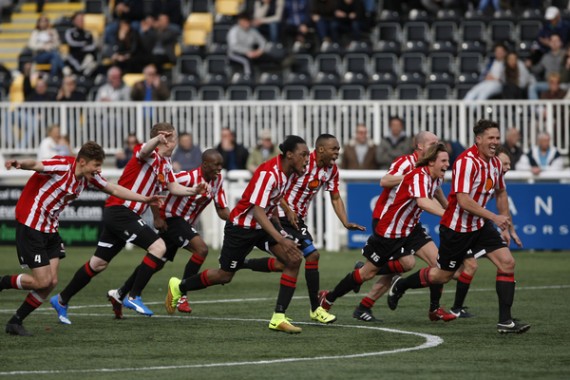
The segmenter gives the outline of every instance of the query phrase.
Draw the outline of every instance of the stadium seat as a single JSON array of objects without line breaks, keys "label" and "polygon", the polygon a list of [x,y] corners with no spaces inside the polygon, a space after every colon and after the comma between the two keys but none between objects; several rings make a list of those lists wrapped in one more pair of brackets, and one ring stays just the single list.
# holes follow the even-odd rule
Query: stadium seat
[{"label": "stadium seat", "polygon": [[324,53],[322,54],[318,54],[315,58],[315,66],[317,72],[331,73],[340,76],[342,73],[341,57],[337,54],[329,53]]},{"label": "stadium seat", "polygon": [[84,14],[84,26],[85,30],[89,30],[93,35],[94,39],[97,39],[102,36],[105,30],[105,14]]},{"label": "stadium seat", "polygon": [[431,72],[428,76],[427,80],[429,85],[430,84],[442,84],[450,86],[454,86],[456,81],[455,78],[454,74],[447,72]]},{"label": "stadium seat", "polygon": [[401,61],[402,73],[400,76],[399,82],[404,83],[411,83],[421,85],[425,84],[426,63],[426,59],[423,54],[415,53],[406,53],[401,55]]},{"label": "stadium seat", "polygon": [[460,34],[463,42],[468,41],[478,41],[482,43],[486,44],[487,40],[488,40],[487,35],[487,31],[486,24],[481,21],[464,21],[461,25],[461,30]]},{"label": "stadium seat", "polygon": [[432,47],[432,51],[434,52],[451,53],[455,55],[457,52],[458,45],[453,41],[451,40],[447,40],[443,41],[437,41],[433,42]]},{"label": "stadium seat", "polygon": [[389,53],[375,53],[372,57],[372,67],[374,73],[389,73],[398,74],[398,69],[399,65],[398,58],[395,54]]},{"label": "stadium seat", "polygon": [[370,84],[372,85],[376,84],[381,85],[388,85],[392,87],[396,86],[398,81],[398,77],[395,73],[391,73],[388,72],[384,73],[375,73],[370,76]]},{"label": "stadium seat", "polygon": [[280,90],[278,86],[272,85],[260,85],[255,87],[253,94],[253,98],[256,100],[280,100]]},{"label": "stadium seat", "polygon": [[390,22],[394,22],[399,23],[400,19],[400,14],[396,11],[391,10],[387,9],[382,9],[379,14],[378,19],[383,23]]},{"label": "stadium seat", "polygon": [[184,45],[193,46],[207,46],[208,33],[204,30],[196,29],[183,30],[183,41],[182,41]]},{"label": "stadium seat", "polygon": [[515,27],[513,23],[509,21],[497,20],[492,20],[489,25],[490,38],[492,43],[494,44],[499,42],[505,44],[509,50],[513,49],[515,45],[514,39]]},{"label": "stadium seat", "polygon": [[451,100],[453,97],[453,92],[450,86],[442,84],[428,84],[426,87],[426,98],[432,100]]},{"label": "stadium seat", "polygon": [[265,72],[260,74],[258,81],[259,84],[267,85],[282,86],[283,84],[283,77],[281,73],[271,73]]},{"label": "stadium seat", "polygon": [[486,23],[489,19],[489,17],[484,13],[476,9],[474,10],[467,10],[464,15],[464,19],[466,20],[480,22]]},{"label": "stadium seat", "polygon": [[[533,8],[527,8],[521,13],[521,17],[522,21],[527,20],[532,20],[541,22],[545,18],[541,9]],[[520,20],[519,23],[521,22]]]},{"label": "stadium seat", "polygon": [[203,85],[213,85],[225,87],[231,82],[226,74],[206,74],[202,81]]},{"label": "stadium seat", "polygon": [[454,62],[455,64],[455,58],[452,54],[448,53],[433,53],[428,56],[429,70],[430,73],[451,73],[455,72]]},{"label": "stadium seat", "polygon": [[427,54],[430,50],[430,45],[425,41],[408,41],[404,43],[403,48],[403,52],[409,53],[412,52]]},{"label": "stadium seat", "polygon": [[435,42],[451,41],[457,44],[457,40],[458,32],[457,27],[455,23],[451,21],[437,21],[432,24],[432,40]]},{"label": "stadium seat", "polygon": [[401,45],[399,42],[395,41],[378,41],[378,42],[374,50],[377,52],[386,53],[391,53],[399,55],[401,51]]},{"label": "stadium seat", "polygon": [[332,100],[336,99],[337,93],[336,89],[334,86],[328,85],[316,85],[311,88],[310,94],[312,99],[315,100]]},{"label": "stadium seat", "polygon": [[212,31],[214,22],[213,15],[207,12],[192,12],[186,19],[184,25],[184,30],[202,30],[209,34]]},{"label": "stadium seat", "polygon": [[367,90],[368,96],[367,96],[369,100],[389,100],[393,98],[393,90],[392,86],[379,84],[374,84],[369,86],[368,86]]},{"label": "stadium seat", "polygon": [[403,29],[404,37],[404,41],[408,42],[411,41],[422,41],[429,45],[431,34],[430,28],[427,22],[406,22]]},{"label": "stadium seat", "polygon": [[522,20],[517,23],[518,34],[518,39],[521,43],[526,42],[529,46],[536,38],[542,26],[542,22],[537,20]]},{"label": "stadium seat", "polygon": [[343,62],[343,72],[362,73],[368,74],[371,72],[370,67],[370,62],[368,54],[358,53],[351,53],[344,56]]},{"label": "stadium seat", "polygon": [[408,18],[409,22],[429,22],[433,19],[431,17],[426,10],[420,9],[411,9],[408,13]]},{"label": "stadium seat", "polygon": [[440,9],[436,14],[436,19],[439,21],[446,21],[457,22],[457,20],[460,20],[462,16],[459,14],[457,10],[453,9]]},{"label": "stadium seat", "polygon": [[462,41],[460,51],[462,52],[466,52],[484,54],[487,52],[487,48],[485,43],[481,41]]},{"label": "stadium seat", "polygon": [[371,46],[368,42],[364,41],[356,41],[352,40],[344,51],[348,54],[357,53],[367,54],[365,55],[370,55],[372,51],[372,47]]},{"label": "stadium seat", "polygon": [[229,63],[228,59],[226,55],[210,55],[206,57],[205,64],[206,68],[206,72],[210,74],[222,74],[227,76],[229,71]]},{"label": "stadium seat", "polygon": [[195,86],[195,87],[200,85],[202,81],[201,77],[195,74],[179,74],[176,79],[176,84],[188,86]]},{"label": "stadium seat", "polygon": [[182,74],[192,74],[201,77],[202,75],[203,63],[201,58],[197,56],[191,55],[184,55],[178,58],[178,62],[179,72]]},{"label": "stadium seat", "polygon": [[89,14],[97,14],[104,13],[104,9],[103,0],[86,0],[85,3],[85,12]]},{"label": "stadium seat", "polygon": [[174,86],[171,91],[171,93],[173,100],[178,101],[190,101],[195,100],[197,99],[196,95],[196,91],[195,87],[185,86],[180,85],[182,86]]},{"label": "stadium seat", "polygon": [[312,78],[308,76],[308,75],[304,73],[300,73],[290,72],[286,77],[284,83],[287,85],[302,85],[307,86],[311,84],[312,80]]},{"label": "stadium seat", "polygon": [[223,100],[224,98],[224,91],[223,87],[219,86],[204,86],[199,89],[198,94],[199,99],[203,100],[204,101],[210,101]]},{"label": "stadium seat", "polygon": [[217,14],[221,15],[232,16],[237,16],[240,11],[243,0],[215,0],[215,10]]},{"label": "stadium seat", "polygon": [[309,91],[306,86],[298,85],[286,85],[283,89],[282,94],[282,98],[288,100],[304,100],[308,99],[309,95]]},{"label": "stadium seat", "polygon": [[474,85],[475,84],[470,84],[464,83],[466,84],[457,84],[456,87],[456,91],[457,99],[464,99],[464,98],[467,93]]},{"label": "stadium seat", "polygon": [[123,81],[127,86],[131,87],[136,83],[141,81],[144,80],[144,75],[141,73],[127,73],[122,76]]},{"label": "stadium seat", "polygon": [[518,18],[513,12],[511,9],[502,9],[500,10],[496,10],[493,14],[493,18],[494,20],[498,20],[505,21],[513,23],[517,22]]},{"label": "stadium seat", "polygon": [[320,53],[327,53],[340,55],[343,53],[343,49],[341,45],[337,42],[335,41],[331,42],[327,41],[323,41],[320,45],[318,49],[319,54]]},{"label": "stadium seat", "polygon": [[190,9],[190,13],[196,12],[197,13],[207,13],[211,11],[211,0],[194,0],[190,1],[191,4]]},{"label": "stadium seat", "polygon": [[230,82],[233,85],[237,85],[252,86],[255,84],[255,80],[252,76],[246,75],[240,72],[237,72],[232,75]]},{"label": "stadium seat", "polygon": [[379,25],[378,33],[379,35],[379,41],[394,41],[398,43],[402,43],[402,33],[400,24],[395,22],[384,22]]},{"label": "stadium seat", "polygon": [[208,45],[208,52],[212,54],[225,54],[227,51],[227,36],[228,32],[231,27],[230,25],[220,24],[214,24],[210,42]]},{"label": "stadium seat", "polygon": [[252,99],[252,92],[250,86],[238,85],[232,85],[227,88],[226,93],[226,99],[234,101],[246,101]]},{"label": "stadium seat", "polygon": [[483,55],[476,53],[460,53],[458,56],[458,72],[462,74],[469,73],[474,73],[478,75],[482,72],[483,59]]},{"label": "stadium seat", "polygon": [[369,82],[369,75],[365,73],[359,72],[345,72],[345,73],[342,78],[342,83],[347,84],[363,85],[367,85]]},{"label": "stadium seat", "polygon": [[340,79],[339,75],[335,73],[331,73],[319,72],[315,77],[313,83],[316,84],[331,85],[337,87],[340,83]]},{"label": "stadium seat", "polygon": [[314,62],[313,57],[309,54],[295,54],[294,56],[293,63],[291,67],[291,70],[296,73],[303,73],[312,78],[314,71]]},{"label": "stadium seat", "polygon": [[397,90],[397,95],[398,99],[403,100],[417,100],[422,98],[423,97],[422,93],[422,89],[421,86],[417,85],[409,84],[406,84],[399,86]]},{"label": "stadium seat", "polygon": [[364,86],[358,85],[342,85],[339,89],[339,98],[345,100],[362,100],[366,98],[366,91]]}]

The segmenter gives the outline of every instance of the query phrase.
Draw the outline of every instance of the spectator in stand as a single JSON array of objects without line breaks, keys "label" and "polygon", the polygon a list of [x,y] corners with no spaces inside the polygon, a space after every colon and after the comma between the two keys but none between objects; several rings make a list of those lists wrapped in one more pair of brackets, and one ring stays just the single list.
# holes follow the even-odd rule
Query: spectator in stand
[{"label": "spectator in stand", "polygon": [[511,159],[511,164],[513,168],[515,167],[523,153],[523,152],[520,146],[521,134],[516,128],[512,127],[506,131],[505,142],[501,145],[509,152]]},{"label": "spectator in stand", "polygon": [[260,33],[268,40],[274,43],[278,43],[281,41],[280,34],[280,28],[283,15],[284,5],[284,0],[256,0],[254,3],[253,18],[253,26],[257,28]]},{"label": "spectator in stand", "polygon": [[54,101],[55,99],[54,95],[48,91],[47,79],[44,77],[38,77],[36,81],[35,87],[32,87],[30,77],[25,75],[23,85],[24,91],[25,101],[30,102],[39,102]]},{"label": "spectator in stand", "polygon": [[124,145],[122,150],[116,153],[116,167],[120,169],[124,168],[132,157],[133,155],[134,149],[137,145],[141,144],[137,137],[135,133],[129,133],[125,140]]},{"label": "spectator in stand", "polygon": [[57,148],[57,155],[64,156],[73,156],[74,154],[72,146],[71,148],[71,143],[68,135],[60,135]]},{"label": "spectator in stand", "polygon": [[376,161],[376,150],[377,148],[373,141],[369,138],[366,125],[362,124],[357,124],[355,131],[355,136],[350,142],[343,147],[342,161],[340,166],[342,169],[361,170],[375,170],[379,168],[379,166]]},{"label": "spectator in stand", "polygon": [[115,4],[112,15],[113,21],[107,24],[105,31],[104,43],[107,45],[112,46],[117,43],[116,39],[117,31],[119,27],[118,19],[124,19],[128,20],[135,31],[139,31],[140,27],[140,22],[145,18],[144,9],[144,1],[138,0],[115,0],[114,4]]},{"label": "spectator in stand", "polygon": [[[421,0],[421,4],[426,10],[435,15],[439,10],[453,8],[460,8],[463,4],[467,2],[466,0]],[[368,8],[367,11],[368,13]]]},{"label": "spectator in stand", "polygon": [[144,79],[142,81],[135,83],[131,91],[131,99],[135,101],[165,101],[169,99],[170,91],[167,85],[161,81],[160,77],[157,72],[156,66],[153,64],[148,64],[143,70]]},{"label": "spectator in stand", "polygon": [[561,85],[560,76],[559,72],[551,72],[548,76],[548,90],[542,92],[541,97],[542,100],[555,100],[564,99],[566,95],[567,91],[562,89],[560,86]]},{"label": "spectator in stand", "polygon": [[182,11],[182,7],[181,0],[154,0],[152,6],[152,14],[155,15],[164,14],[168,16],[170,22],[169,24],[169,28],[176,32],[179,36],[181,34],[183,25],[185,20],[184,15]]},{"label": "spectator in stand", "polygon": [[222,128],[221,135],[221,140],[216,149],[223,156],[223,168],[226,170],[241,170],[246,169],[247,160],[249,155],[248,150],[241,144],[237,144],[235,133],[226,127],[227,128]]},{"label": "spectator in stand", "polygon": [[64,77],[60,88],[56,97],[57,102],[58,101],[68,102],[72,101],[76,102],[85,101],[86,97],[84,93],[77,91],[76,81],[75,76],[71,75]]},{"label": "spectator in stand", "polygon": [[[91,33],[84,29],[84,12],[76,12],[72,18],[73,27],[69,29],[65,32],[65,41],[69,48],[69,53],[67,57],[67,63],[73,72],[80,75],[89,76],[94,72],[97,66],[96,55],[97,46]],[[70,73],[64,69],[64,70],[65,75]]]},{"label": "spectator in stand", "polygon": [[246,166],[248,170],[253,174],[261,164],[268,160],[277,156],[280,152],[277,146],[273,143],[270,130],[262,130],[259,135],[259,141],[256,147],[253,148],[249,153]]},{"label": "spectator in stand", "polygon": [[200,147],[197,145],[193,144],[193,137],[189,132],[184,132],[179,134],[177,147],[171,158],[173,169],[176,172],[193,170],[199,167],[202,162],[202,153]]},{"label": "spectator in stand", "polygon": [[510,52],[505,59],[505,63],[504,82],[502,92],[502,99],[526,99],[527,87],[534,79],[527,69],[524,63],[520,60],[515,52]]},{"label": "spectator in stand", "polygon": [[292,42],[297,42],[301,44],[309,43],[311,21],[309,9],[309,0],[285,0],[283,19],[282,26],[283,24],[283,32],[285,36],[293,36],[293,41],[286,41],[286,45],[288,46],[292,45]]},{"label": "spectator in stand", "polygon": [[565,54],[563,58],[560,70],[561,79],[561,83],[564,83],[567,87],[570,82],[570,47],[567,47],[566,50]]},{"label": "spectator in stand", "polygon": [[560,36],[562,41],[562,45],[566,46],[569,41],[570,33],[570,23],[562,18],[559,9],[553,6],[549,6],[545,12],[545,22],[538,34],[537,38],[533,43],[531,47],[531,54],[530,58],[533,64],[539,62],[539,61],[543,54],[547,53],[550,49],[550,36],[556,34]]},{"label": "spectator in stand", "polygon": [[449,141],[443,141],[446,146],[447,150],[449,154],[449,159],[450,167],[452,167],[454,162],[458,157],[465,149],[465,148],[460,142],[456,141],[452,141],[448,140]]},{"label": "spectator in stand", "polygon": [[148,61],[154,63],[159,67],[165,63],[176,63],[175,47],[180,33],[170,27],[170,22],[167,14],[161,14],[155,19],[151,15],[141,22],[141,41],[143,57]]},{"label": "spectator in stand", "polygon": [[340,38],[345,36],[349,37],[349,40],[360,41],[361,36],[363,12],[361,0],[339,0],[337,8],[335,12],[336,21],[338,25],[338,33]]},{"label": "spectator in stand", "polygon": [[130,100],[131,89],[122,80],[122,73],[120,68],[116,66],[111,66],[107,72],[107,83],[101,86],[97,91],[95,101],[113,102],[126,101]]},{"label": "spectator in stand", "polygon": [[502,10],[501,5],[501,0],[480,0],[479,2],[478,9],[481,12],[485,12],[491,5],[493,9],[495,11],[497,11]]},{"label": "spectator in stand", "polygon": [[60,137],[61,139],[60,129],[59,125],[50,125],[47,130],[47,135],[40,143],[37,154],[37,160],[39,161],[51,158],[60,154]]},{"label": "spectator in stand", "polygon": [[551,145],[551,136],[546,132],[542,132],[537,137],[537,145],[532,147],[529,152],[521,156],[520,160],[516,166],[516,170],[530,170],[534,175],[538,175],[544,171],[559,171],[564,169],[564,160],[557,148]]},{"label": "spectator in stand", "polygon": [[528,96],[529,100],[536,100],[540,98],[540,92],[547,90],[549,86],[546,80],[552,72],[560,73],[563,62],[564,56],[562,41],[560,35],[556,34],[551,34],[549,44],[550,50],[542,56],[539,63],[533,66],[530,59],[526,60],[526,64],[534,75],[537,80],[536,82],[530,84],[528,91]]},{"label": "spectator in stand", "polygon": [[404,123],[402,119],[398,117],[390,117],[389,124],[390,134],[382,139],[382,140],[376,151],[376,161],[379,165],[379,169],[389,169],[391,163],[398,157],[412,153],[413,149],[412,138],[406,135],[404,128]]},{"label": "spectator in stand", "polygon": [[316,28],[317,33],[321,43],[324,42],[339,42],[339,36],[338,32],[339,26],[335,13],[337,10],[338,0],[312,0],[311,9],[311,18]]},{"label": "spectator in stand", "polygon": [[466,101],[477,100],[485,100],[502,93],[502,80],[504,77],[504,63],[507,53],[506,47],[503,44],[499,43],[494,46],[494,55],[486,69],[483,73],[483,77],[484,79],[468,91],[464,98]]},{"label": "spectator in stand", "polygon": [[133,29],[130,23],[127,19],[121,18],[119,22],[115,38],[116,43],[106,47],[107,52],[106,55],[110,57],[112,64],[118,66],[122,71],[130,73],[135,72],[140,72],[142,58],[140,52],[141,47],[139,33]]},{"label": "spectator in stand", "polygon": [[57,31],[51,27],[49,19],[45,15],[41,15],[38,19],[35,28],[32,33],[28,42],[28,48],[32,51],[35,63],[45,64],[49,63],[51,65],[50,72],[50,76],[57,76],[61,75],[64,64],[59,52],[60,42],[59,36]]}]

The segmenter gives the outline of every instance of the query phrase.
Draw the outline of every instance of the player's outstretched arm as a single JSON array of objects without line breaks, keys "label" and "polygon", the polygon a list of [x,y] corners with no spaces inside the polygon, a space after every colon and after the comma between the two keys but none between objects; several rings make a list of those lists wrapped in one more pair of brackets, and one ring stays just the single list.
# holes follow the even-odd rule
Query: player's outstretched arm
[{"label": "player's outstretched arm", "polygon": [[37,172],[41,172],[45,169],[41,161],[37,161],[32,159],[28,159],[26,160],[7,160],[5,163],[5,167],[8,171],[12,168],[27,170],[32,170]]},{"label": "player's outstretched arm", "polygon": [[331,193],[330,195],[331,203],[336,214],[339,219],[342,223],[344,227],[350,230],[356,230],[365,231],[366,229],[365,227],[348,221],[346,210],[344,203],[339,193]]},{"label": "player's outstretched arm", "polygon": [[265,231],[279,244],[284,248],[284,252],[290,257],[293,256],[302,255],[302,253],[299,249],[294,241],[283,236],[281,234],[274,226],[269,219],[266,213],[265,214],[265,209],[258,205],[254,205],[254,218]]},{"label": "player's outstretched arm", "polygon": [[416,198],[416,201],[419,207],[423,210],[437,216],[442,217],[445,211],[445,209],[440,205],[441,204],[433,199],[431,199],[426,197],[422,197],[420,198]]},{"label": "player's outstretched arm", "polygon": [[380,182],[380,186],[384,187],[385,188],[392,188],[398,186],[401,182],[405,176],[397,175],[386,174],[381,178]]},{"label": "player's outstretched arm", "polygon": [[151,205],[160,205],[165,197],[156,195],[148,197],[132,191],[120,185],[109,182],[106,187],[101,190],[106,193],[122,199],[133,201],[147,203]]},{"label": "player's outstretched arm", "polygon": [[192,196],[204,193],[210,190],[209,184],[202,182],[192,187],[187,187],[180,184],[176,182],[171,182],[167,184],[168,191],[172,194],[178,196]]},{"label": "player's outstretched arm", "polygon": [[167,143],[167,138],[171,136],[174,132],[159,131],[158,135],[147,141],[142,147],[139,153],[139,159],[143,160],[143,161],[147,159],[158,146],[159,144],[163,143]]}]

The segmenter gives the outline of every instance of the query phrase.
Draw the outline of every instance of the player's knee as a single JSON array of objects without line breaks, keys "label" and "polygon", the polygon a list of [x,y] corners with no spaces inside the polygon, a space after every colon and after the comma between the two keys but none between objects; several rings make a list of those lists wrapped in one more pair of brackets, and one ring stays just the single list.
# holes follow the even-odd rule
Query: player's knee
[{"label": "player's knee", "polygon": [[287,262],[285,266],[288,268],[292,268],[296,269],[300,267],[302,262],[302,257],[300,256],[291,256],[293,257],[289,257]]},{"label": "player's knee", "polygon": [[512,257],[506,258],[501,262],[501,267],[500,269],[504,272],[509,273],[513,273],[515,270],[515,261],[514,257],[510,256]]},{"label": "player's knee", "polygon": [[415,259],[413,256],[409,255],[399,259],[400,263],[402,266],[403,271],[405,272],[409,271],[414,268],[415,264]]},{"label": "player's knee", "polygon": [[218,280],[219,284],[225,284],[230,283],[233,277],[233,273],[229,272],[221,271],[219,271],[218,276]]},{"label": "player's knee", "polygon": [[208,253],[208,247],[205,245],[197,248],[194,252],[195,254],[204,258],[207,257]]},{"label": "player's knee", "polygon": [[360,270],[360,276],[363,282],[368,281],[375,277],[376,273],[369,271],[364,271]]},{"label": "player's knee", "polygon": [[305,260],[308,262],[318,261],[320,257],[320,255],[318,251],[315,251],[313,252],[307,256],[306,256]]},{"label": "player's knee", "polygon": [[52,286],[53,276],[50,274],[48,274],[37,278],[35,278],[36,282],[36,290],[43,289],[48,289]]},{"label": "player's knee", "polygon": [[166,245],[164,241],[165,240],[159,239],[153,243],[148,249],[148,252],[159,258],[163,257],[166,252]]},{"label": "player's knee", "polygon": [[97,272],[98,273],[103,271],[107,268],[108,264],[108,262],[99,258],[95,257],[94,257],[90,260],[89,265],[93,271]]},{"label": "player's knee", "polygon": [[476,260],[465,260],[464,263],[463,273],[473,276],[476,272],[478,268],[478,264]]}]

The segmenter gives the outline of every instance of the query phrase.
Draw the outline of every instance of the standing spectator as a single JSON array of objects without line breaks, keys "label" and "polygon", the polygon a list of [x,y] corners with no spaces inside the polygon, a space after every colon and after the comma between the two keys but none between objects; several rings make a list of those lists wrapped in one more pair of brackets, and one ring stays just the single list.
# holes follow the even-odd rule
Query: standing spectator
[{"label": "standing spectator", "polygon": [[224,170],[241,170],[246,169],[247,161],[249,154],[248,150],[243,145],[236,142],[235,133],[228,128],[222,128],[221,135],[221,140],[215,149],[222,154],[224,165]]},{"label": "standing spectator", "polygon": [[43,64],[49,63],[51,65],[50,72],[51,77],[61,75],[61,72],[64,66],[63,61],[59,52],[60,42],[58,33],[55,29],[51,27],[49,19],[45,15],[41,15],[38,19],[35,28],[32,33],[28,42],[28,48],[30,48],[33,54],[35,62]]},{"label": "standing spectator", "polygon": [[520,146],[521,134],[516,128],[512,127],[506,131],[505,140],[503,147],[510,153],[512,167],[514,168],[520,159],[523,152]]},{"label": "standing spectator", "polygon": [[468,91],[463,100],[471,101],[472,100],[485,100],[501,93],[502,89],[502,80],[504,77],[504,61],[508,52],[504,45],[499,43],[494,46],[494,56],[491,60],[486,71],[483,74],[483,80]]},{"label": "standing spectator", "polygon": [[530,58],[533,64],[539,62],[541,56],[550,50],[550,36],[553,34],[558,34],[561,38],[563,46],[566,46],[569,40],[570,28],[570,23],[562,18],[559,9],[553,6],[549,6],[545,12],[545,21],[543,26],[540,30],[536,39],[531,46],[531,56]]},{"label": "standing spectator", "polygon": [[348,36],[350,40],[358,41],[360,40],[362,25],[361,26],[363,16],[362,3],[358,0],[339,0],[337,8],[335,12],[336,21],[338,25],[338,31],[339,37]]},{"label": "standing spectator", "polygon": [[84,93],[77,91],[76,82],[75,76],[72,75],[64,77],[60,88],[56,97],[56,100],[65,102],[74,101],[85,101],[86,97]]},{"label": "standing spectator", "polygon": [[107,72],[107,83],[101,86],[97,91],[95,101],[111,102],[128,101],[130,100],[130,95],[131,91],[130,87],[125,84],[122,80],[122,73],[120,68],[116,66],[112,66]]},{"label": "standing spectator", "polygon": [[337,11],[338,0],[312,0],[311,9],[311,18],[315,26],[321,43],[325,41],[328,42],[339,42],[338,26],[339,27],[335,11]]},{"label": "standing spectator", "polygon": [[139,72],[141,68],[141,62],[143,57],[139,54],[140,46],[140,40],[139,33],[133,29],[129,21],[125,19],[120,19],[115,39],[116,43],[108,46],[109,53],[112,64],[117,66],[125,72]]},{"label": "standing spectator", "polygon": [[67,58],[67,62],[75,74],[89,76],[93,73],[97,66],[96,55],[96,51],[97,47],[92,34],[84,29],[84,12],[76,12],[72,18],[73,27],[68,29],[65,33],[65,41],[69,48],[69,54]]},{"label": "standing spectator", "polygon": [[556,34],[551,34],[549,44],[550,50],[542,56],[539,63],[531,67],[531,61],[528,59],[526,63],[537,80],[536,82],[530,84],[528,90],[528,96],[529,100],[536,100],[540,98],[540,92],[547,90],[549,85],[546,80],[551,73],[558,73],[559,75],[563,62],[564,56],[564,52],[562,49],[562,41],[560,35]]},{"label": "standing spectator", "polygon": [[551,136],[546,132],[542,132],[537,137],[537,145],[532,147],[529,152],[521,156],[520,160],[516,166],[516,170],[530,170],[532,174],[537,175],[544,171],[559,171],[564,169],[564,159],[556,147],[551,145]]},{"label": "standing spectator", "polygon": [[135,83],[131,91],[131,99],[135,101],[164,101],[169,99],[170,91],[167,85],[161,81],[160,77],[157,72],[156,66],[153,64],[148,64],[143,70],[144,79],[142,81]]},{"label": "standing spectator", "polygon": [[277,43],[281,41],[280,34],[281,36],[280,30],[284,7],[285,0],[256,0],[254,3],[253,18],[253,24],[265,38],[274,43]]},{"label": "standing spectator", "polygon": [[342,157],[341,168],[355,170],[353,169],[362,170],[377,170],[379,167],[376,161],[376,150],[377,148],[373,141],[369,138],[366,125],[362,124],[357,124],[355,132],[355,137],[347,144],[343,148],[343,155]]},{"label": "standing spectator", "polygon": [[184,132],[179,135],[178,141],[178,145],[172,156],[172,163],[174,172],[185,171],[190,171],[200,166],[202,162],[202,153],[200,147],[197,145],[193,144],[193,137],[189,132]]},{"label": "standing spectator", "polygon": [[[294,42],[298,42],[304,44],[308,42],[310,31],[311,21],[309,9],[309,0],[285,0],[283,19],[283,32],[285,36],[292,36]],[[292,45],[291,41],[286,41],[286,45],[288,46]]]},{"label": "standing spectator", "polygon": [[505,60],[504,82],[502,92],[502,99],[525,99],[528,85],[533,81],[533,79],[523,62],[519,60],[517,54],[514,52],[509,52]]},{"label": "standing spectator", "polygon": [[159,67],[166,63],[170,63],[174,64],[176,62],[175,47],[180,33],[169,27],[169,17],[165,14],[161,14],[155,19],[151,15],[141,22],[141,35],[142,53],[145,59],[155,64]]},{"label": "standing spectator", "polygon": [[60,138],[61,138],[59,125],[50,125],[47,130],[47,135],[40,143],[37,154],[37,160],[39,161],[51,158],[59,154],[60,150],[59,151]]},{"label": "standing spectator", "polygon": [[249,153],[246,166],[248,170],[252,173],[264,162],[278,155],[279,151],[278,147],[272,142],[271,133],[269,130],[262,130],[259,135],[259,142]]},{"label": "standing spectator", "polygon": [[382,140],[376,151],[376,161],[378,164],[380,169],[388,169],[393,161],[398,157],[412,153],[413,149],[411,137],[407,136],[404,130],[404,123],[402,119],[398,117],[390,117],[389,124],[390,134],[382,139]]},{"label": "standing spectator", "polygon": [[121,169],[125,167],[132,157],[134,153],[135,147],[141,144],[137,137],[135,133],[129,133],[125,140],[124,145],[122,150],[116,153],[116,167]]}]

